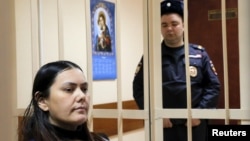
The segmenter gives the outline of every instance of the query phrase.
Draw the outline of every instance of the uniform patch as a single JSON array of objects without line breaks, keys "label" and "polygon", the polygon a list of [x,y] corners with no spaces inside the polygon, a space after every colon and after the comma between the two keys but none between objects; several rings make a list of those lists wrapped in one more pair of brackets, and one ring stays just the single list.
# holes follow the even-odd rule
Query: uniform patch
[{"label": "uniform patch", "polygon": [[192,77],[196,77],[197,75],[197,68],[194,66],[189,66],[190,76]]},{"label": "uniform patch", "polygon": [[189,55],[190,58],[202,58],[202,55],[201,54],[198,54],[194,55]]},{"label": "uniform patch", "polygon": [[210,61],[210,65],[215,75],[217,75],[217,74],[216,70],[211,60]]},{"label": "uniform patch", "polygon": [[202,50],[204,48],[200,45],[199,44],[197,48]]},{"label": "uniform patch", "polygon": [[192,47],[199,50],[204,50],[205,48],[203,46],[194,44],[191,44],[191,48]]}]

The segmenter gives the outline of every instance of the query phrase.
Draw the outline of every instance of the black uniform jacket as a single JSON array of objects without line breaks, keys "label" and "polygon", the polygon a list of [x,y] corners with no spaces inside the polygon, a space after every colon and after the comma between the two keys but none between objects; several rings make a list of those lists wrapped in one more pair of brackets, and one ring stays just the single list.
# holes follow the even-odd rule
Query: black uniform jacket
[{"label": "black uniform jacket", "polygon": [[[217,74],[213,65],[213,64],[204,48],[198,45],[193,44],[189,44],[189,58],[190,62],[189,66],[191,85],[192,104],[192,108],[215,108],[217,104],[220,88],[220,83],[218,79]],[[163,108],[187,108],[186,93],[186,78],[185,65],[184,46],[177,48],[173,48],[167,47],[162,41],[162,76]],[[143,55],[137,68],[133,82],[133,96],[139,108],[142,109],[144,108],[144,102],[143,71]]]}]

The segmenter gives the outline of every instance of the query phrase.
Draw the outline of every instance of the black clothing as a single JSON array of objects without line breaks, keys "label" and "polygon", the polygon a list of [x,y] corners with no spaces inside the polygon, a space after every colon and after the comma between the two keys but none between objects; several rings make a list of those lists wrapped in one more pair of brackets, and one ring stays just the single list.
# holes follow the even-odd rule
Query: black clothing
[{"label": "black clothing", "polygon": [[[52,125],[55,130],[58,137],[64,141],[78,140],[81,141],[89,141],[89,135],[85,133],[84,133],[82,129],[78,129],[75,131],[68,130]],[[93,133],[92,131],[91,136],[93,137],[94,141],[109,141],[108,136],[106,134],[102,133]]]},{"label": "black clothing", "polygon": [[64,129],[56,126],[53,126],[53,127],[55,130],[56,135],[59,137],[61,138],[59,139],[66,140],[74,140],[79,139],[77,140],[87,141],[88,139],[88,135],[80,130],[73,131]]},{"label": "black clothing", "polygon": [[[89,141],[88,137],[89,135],[85,133],[80,129],[78,129],[75,131],[68,130],[60,128],[61,127],[53,126],[55,130],[58,137],[64,141],[78,140],[83,141]],[[91,134],[94,140],[95,141],[109,141],[108,136],[105,135],[107,134],[101,133],[94,133],[92,132]]]},{"label": "black clothing", "polygon": [[[93,140],[94,141],[109,141],[109,139],[107,135],[103,133],[96,133],[92,132],[89,134],[88,134],[81,129],[80,128],[74,131],[61,128],[57,126],[53,125],[50,126],[52,127],[55,134],[59,139],[59,141],[77,141],[75,140],[80,141],[90,141],[90,136],[92,136]],[[33,139],[31,140],[29,141],[36,141]]]},{"label": "black clothing", "polygon": [[[171,128],[165,128],[163,129],[164,133],[164,141],[187,141],[187,137],[188,139],[186,132],[187,134],[187,126],[183,125],[175,125]],[[191,141],[206,141],[205,137],[207,136],[207,120],[201,119],[201,121],[200,125],[192,128],[192,134],[193,140]]]},{"label": "black clothing", "polygon": [[[219,92],[220,88],[220,83],[211,60],[210,59],[204,48],[197,45],[191,44],[189,46],[189,53],[191,82],[192,100],[192,108],[215,108],[218,101]],[[163,42],[162,45],[162,69],[163,103],[163,108],[187,108],[186,97],[186,79],[185,64],[184,47],[174,48],[167,47]],[[143,82],[143,56],[138,66],[137,71],[133,81],[133,95],[139,108],[143,109],[144,105]]]},{"label": "black clothing", "polygon": [[[215,108],[217,105],[220,87],[220,83],[216,72],[212,62],[204,48],[198,45],[193,44],[189,44],[189,63],[190,79],[192,103],[192,108]],[[163,108],[187,108],[186,91],[186,75],[185,64],[184,45],[180,47],[176,48],[172,48],[168,47],[162,41],[162,91],[163,95],[162,100],[163,104]],[[144,108],[144,102],[143,71],[143,57],[138,65],[135,76],[133,82],[133,96],[139,108],[142,109]],[[180,125],[185,127],[186,119],[170,119],[174,126]],[[202,141],[201,139],[197,141]],[[168,129],[171,130],[172,128]]]}]

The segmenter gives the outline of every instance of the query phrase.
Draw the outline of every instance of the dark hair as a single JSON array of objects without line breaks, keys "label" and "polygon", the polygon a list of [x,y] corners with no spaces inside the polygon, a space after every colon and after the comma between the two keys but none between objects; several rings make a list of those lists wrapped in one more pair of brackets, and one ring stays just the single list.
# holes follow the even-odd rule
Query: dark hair
[{"label": "dark hair", "polygon": [[99,25],[100,19],[102,16],[104,23],[106,23],[106,19],[105,14],[101,11],[98,16],[98,21],[97,21]]},{"label": "dark hair", "polygon": [[[42,66],[38,71],[36,75],[34,80],[32,94],[32,98],[30,103],[24,113],[24,114],[21,126],[19,130],[21,137],[20,137],[22,141],[28,141],[32,139],[32,140],[39,141],[56,141],[60,139],[56,136],[55,131],[51,124],[49,122],[48,116],[49,116],[48,112],[46,112],[40,109],[38,105],[38,99],[42,97],[44,98],[48,98],[50,94],[50,90],[49,90],[52,84],[53,84],[56,77],[60,72],[74,68],[80,69],[82,72],[82,70],[78,65],[74,63],[69,61],[65,61],[61,60],[62,61],[57,61],[48,63]],[[87,121],[78,127],[82,130],[82,132],[88,136],[89,141],[93,140],[87,126]],[[36,93],[39,92],[38,96]]]}]

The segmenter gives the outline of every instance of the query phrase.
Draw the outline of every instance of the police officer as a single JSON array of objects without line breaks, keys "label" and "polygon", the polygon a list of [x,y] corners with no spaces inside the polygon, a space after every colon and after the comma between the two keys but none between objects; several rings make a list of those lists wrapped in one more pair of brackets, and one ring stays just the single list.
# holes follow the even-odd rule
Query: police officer
[{"label": "police officer", "polygon": [[[162,76],[163,108],[186,108],[187,106],[186,97],[187,99],[186,90],[186,77],[184,49],[184,32],[183,9],[183,2],[175,0],[166,0],[161,2],[161,33],[163,37],[163,40],[161,44],[162,64]],[[202,46],[189,43],[189,59],[190,63],[189,66],[191,85],[192,108],[204,109],[207,108],[215,108],[218,102],[218,98],[220,89],[220,85],[215,68],[206,51]],[[165,119],[163,119],[164,141],[187,141],[187,119]],[[133,96],[140,110],[144,108],[143,77],[143,55],[137,67],[135,76],[133,82]],[[207,119],[192,119],[192,141],[205,141],[206,137]]]}]

